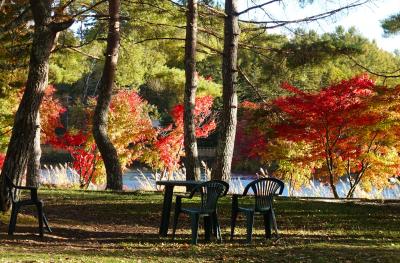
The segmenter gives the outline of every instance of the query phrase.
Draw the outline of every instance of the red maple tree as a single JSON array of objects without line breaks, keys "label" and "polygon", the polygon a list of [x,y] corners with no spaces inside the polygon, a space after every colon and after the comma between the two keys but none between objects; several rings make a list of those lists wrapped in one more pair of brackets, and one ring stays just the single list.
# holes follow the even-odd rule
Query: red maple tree
[{"label": "red maple tree", "polygon": [[275,100],[274,104],[282,110],[286,117],[285,122],[274,127],[280,138],[296,142],[306,142],[311,146],[309,154],[305,158],[305,162],[318,159],[324,160],[323,172],[316,174],[321,180],[327,181],[330,185],[335,198],[339,198],[335,184],[342,175],[348,175],[350,184],[350,190],[346,196],[351,197],[356,187],[375,159],[390,150],[382,146],[379,142],[388,130],[381,127],[387,118],[382,110],[376,110],[373,105],[379,105],[373,101],[379,101],[379,89],[367,75],[362,75],[325,88],[315,93],[306,93],[286,83],[282,87],[295,94],[292,96],[282,97]]},{"label": "red maple tree", "polygon": [[48,143],[57,148],[65,150],[69,152],[73,160],[72,165],[73,169],[79,174],[80,185],[82,188],[88,186],[90,182],[93,182],[95,174],[96,165],[100,159],[100,156],[96,148],[95,143],[88,141],[88,135],[82,132],[81,130],[76,133],[67,132],[61,136],[53,136],[49,139]]},{"label": "red maple tree", "polygon": [[46,88],[42,103],[40,107],[41,131],[41,139],[44,143],[53,136],[54,132],[57,127],[61,127],[63,126],[60,119],[60,115],[66,111],[66,109],[55,95],[56,90],[53,85],[48,85],[48,87]]},{"label": "red maple tree", "polygon": [[[171,111],[171,115],[173,120],[173,124],[159,130],[159,135],[155,145],[162,161],[163,165],[167,170],[172,171],[176,169],[179,163],[180,158],[183,153],[183,147],[184,133],[183,120],[184,108],[182,104],[177,104]],[[213,97],[209,96],[196,98],[195,105],[195,112],[196,138],[202,138],[207,137],[216,127],[216,122],[212,112]]]},{"label": "red maple tree", "polygon": [[266,151],[267,143],[267,138],[269,138],[270,128],[267,128],[265,124],[270,122],[269,116],[270,105],[263,103],[257,103],[245,101],[239,105],[238,122],[236,130],[235,145],[234,149],[233,164],[235,168],[240,170],[243,169],[247,171],[252,170],[257,170],[260,166],[260,158],[262,153]]}]

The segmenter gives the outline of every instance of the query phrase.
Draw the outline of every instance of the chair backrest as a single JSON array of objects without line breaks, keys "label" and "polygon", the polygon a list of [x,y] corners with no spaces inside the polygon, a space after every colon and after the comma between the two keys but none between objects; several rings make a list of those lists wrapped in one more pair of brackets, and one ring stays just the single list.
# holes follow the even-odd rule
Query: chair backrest
[{"label": "chair backrest", "polygon": [[213,181],[208,181],[203,183],[199,185],[194,188],[191,195],[192,195],[196,192],[199,192],[201,196],[201,210],[206,211],[215,211],[216,209],[217,202],[219,198],[219,197],[223,196],[227,194],[229,188],[229,184],[223,181],[217,180],[211,180]]},{"label": "chair backrest", "polygon": [[[283,191],[284,187],[284,183],[280,180],[275,178],[260,178],[249,183],[244,190],[243,195],[247,195],[248,192],[251,188],[255,197],[255,211],[264,211],[269,210],[272,206],[273,196],[276,194],[281,195]],[[279,192],[277,192],[279,188]]]},{"label": "chair backrest", "polygon": [[5,178],[5,182],[8,189],[8,192],[12,202],[15,203],[16,201],[15,190],[16,192],[16,187],[12,180],[7,176],[3,177]]}]

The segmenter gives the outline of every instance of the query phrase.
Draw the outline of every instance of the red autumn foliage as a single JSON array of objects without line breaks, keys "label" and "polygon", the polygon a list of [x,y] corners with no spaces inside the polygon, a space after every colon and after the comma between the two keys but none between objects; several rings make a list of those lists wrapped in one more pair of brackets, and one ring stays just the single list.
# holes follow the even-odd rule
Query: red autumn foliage
[{"label": "red autumn foliage", "polygon": [[2,168],[4,163],[5,157],[6,156],[2,153],[0,153],[0,171]]},{"label": "red autumn foliage", "polygon": [[[171,111],[171,115],[173,120],[173,126],[172,124],[160,130],[157,142],[155,144],[165,168],[170,171],[176,169],[181,156],[183,153],[183,144],[184,136],[183,129],[184,131],[183,122],[184,108],[182,104],[174,106]],[[210,96],[203,96],[205,97],[196,98],[195,107],[195,114],[196,136],[198,138],[203,138],[208,136],[216,127],[216,123],[212,111],[213,98]]]},{"label": "red autumn foliage", "polygon": [[325,88],[316,93],[305,93],[292,86],[285,84],[283,88],[292,92],[294,96],[282,97],[275,100],[274,104],[286,114],[286,122],[274,127],[280,137],[295,142],[305,142],[311,145],[310,153],[306,157],[305,162],[318,159],[325,160],[326,173],[317,175],[331,184],[335,198],[337,195],[334,184],[344,172],[343,163],[347,163],[348,174],[355,174],[356,181],[350,183],[352,189],[360,181],[362,176],[371,165],[369,160],[372,153],[378,156],[384,152],[373,151],[378,138],[383,135],[382,130],[379,125],[388,117],[373,108],[373,100],[378,99],[377,92],[378,88],[367,75],[362,75]]},{"label": "red autumn foliage", "polygon": [[94,174],[96,166],[96,163],[100,160],[100,156],[96,150],[96,145],[93,143],[88,143],[88,135],[80,131],[78,133],[74,134],[67,132],[62,136],[58,137],[55,136],[49,139],[49,143],[55,147],[66,150],[70,153],[73,159],[73,163],[72,165],[75,171],[77,171],[80,176],[80,183],[82,188],[86,186],[95,179]]},{"label": "red autumn foliage", "polygon": [[[136,92],[127,90],[121,90],[113,96],[110,106],[110,111],[108,117],[108,132],[111,140],[117,150],[119,159],[123,167],[142,157],[146,151],[150,151],[150,146],[156,138],[156,132],[151,123],[148,112],[149,106]],[[89,105],[83,105],[78,102],[74,105],[70,105],[71,114],[76,114],[80,119],[75,123],[75,126],[68,127],[69,131],[59,138],[54,135],[49,142],[56,147],[67,150],[73,158],[73,166],[80,175],[82,187],[86,186],[91,182],[98,181],[104,173],[103,167],[99,161],[101,159],[90,131],[92,124],[93,107],[91,107],[93,100],[89,100]],[[145,163],[148,155],[142,158]]]},{"label": "red autumn foliage", "polygon": [[66,150],[70,153],[73,159],[73,168],[77,171],[80,176],[80,182],[82,187],[86,186],[92,180],[95,164],[99,160],[99,156],[95,152],[95,145],[93,144],[88,145],[88,135],[80,131],[75,134],[68,132],[59,137],[55,134],[55,128],[60,127],[64,127],[60,121],[60,115],[66,110],[54,96],[55,90],[53,86],[49,86],[46,90],[44,98],[41,107],[41,123],[44,139],[45,137],[46,142],[57,148]]},{"label": "red autumn foliage", "polygon": [[[366,76],[360,76],[328,87],[317,93],[305,93],[287,84],[282,87],[285,89],[294,92],[295,96],[282,97],[275,100],[274,104],[282,110],[287,116],[287,123],[281,124],[274,128],[280,136],[293,141],[319,142],[315,145],[313,154],[317,158],[325,156],[326,152],[340,145],[342,147],[353,147],[354,143],[357,139],[357,135],[352,131],[376,123],[380,120],[380,116],[367,111],[368,107],[368,101],[366,99],[374,94],[374,82]],[[350,153],[350,149],[343,152]],[[326,151],[326,147],[331,148]]]},{"label": "red autumn foliage", "polygon": [[45,142],[53,136],[55,128],[63,126],[60,120],[60,115],[66,111],[65,107],[63,107],[61,103],[54,95],[55,91],[55,87],[53,85],[49,85],[46,89],[40,109],[42,140]]},{"label": "red autumn foliage", "polygon": [[[113,96],[110,107],[108,130],[112,141],[117,150],[120,162],[123,167],[129,165],[134,161],[142,158],[142,157],[146,151],[150,151],[150,144],[156,139],[156,130],[153,128],[151,120],[149,116],[149,109],[150,105],[138,95],[135,91],[127,90],[122,90]],[[148,160],[141,160],[146,162]]]},{"label": "red autumn foliage", "polygon": [[262,126],[258,124],[259,118],[259,114],[262,109],[262,105],[252,102],[246,101],[242,103],[241,102],[239,118],[236,131],[235,146],[235,151],[233,160],[234,164],[240,163],[250,159],[254,160],[258,160],[258,153],[265,150],[266,141],[266,137],[265,130]]},{"label": "red autumn foliage", "polygon": [[279,120],[279,112],[269,102],[259,103],[244,101],[240,106],[238,116],[238,122],[237,126],[233,162],[234,168],[240,170],[246,170],[246,172],[252,171],[254,172],[258,171],[264,160],[264,155],[269,151],[268,146],[269,143],[274,136],[271,126]]}]

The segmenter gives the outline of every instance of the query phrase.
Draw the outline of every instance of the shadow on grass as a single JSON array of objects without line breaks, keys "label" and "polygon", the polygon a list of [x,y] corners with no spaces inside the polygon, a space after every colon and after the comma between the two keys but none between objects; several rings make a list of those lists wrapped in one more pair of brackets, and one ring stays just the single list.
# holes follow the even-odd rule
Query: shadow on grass
[{"label": "shadow on grass", "polygon": [[390,261],[395,258],[400,258],[400,205],[386,205],[346,203],[332,203],[286,199],[279,199],[276,203],[276,212],[281,239],[264,240],[263,236],[262,217],[255,220],[254,241],[251,245],[245,245],[245,218],[241,215],[238,219],[235,240],[229,242],[230,214],[230,198],[221,199],[219,214],[223,235],[224,243],[204,243],[204,230],[200,229],[199,246],[192,246],[188,244],[191,238],[190,219],[184,216],[180,217],[177,238],[173,242],[170,237],[161,239],[158,235],[162,206],[162,194],[154,194],[98,192],[66,191],[45,191],[45,208],[53,233],[41,238],[37,235],[37,222],[33,216],[37,212],[33,209],[26,209],[21,212],[25,215],[18,221],[15,236],[9,237],[6,233],[8,225],[4,224],[0,225],[1,235],[0,258],[5,253],[41,255],[41,253],[54,253],[69,257],[106,257],[111,261],[115,258],[139,258],[163,261],[168,260],[189,261],[252,261],[297,262],[326,261],[341,262],[346,260],[367,262]]},{"label": "shadow on grass", "polygon": [[[146,234],[98,232],[61,228],[55,228],[57,236],[47,235],[42,239],[35,235],[18,234],[11,238],[0,234],[1,239],[12,246],[14,242],[20,244],[26,242],[26,246],[22,251],[22,246],[13,248],[15,253],[20,252],[36,254],[56,252],[65,257],[91,257],[124,258],[169,259],[201,261],[245,261],[302,262],[320,261],[339,262],[346,260],[369,262],[375,262],[379,261],[392,262],[400,256],[400,250],[396,247],[391,248],[389,243],[379,247],[370,240],[362,240],[349,238],[344,235],[336,237],[327,241],[325,236],[284,235],[278,240],[264,240],[261,235],[256,235],[253,243],[249,245],[242,244],[242,240],[220,244],[216,243],[202,244],[195,246],[187,245],[190,235],[179,235],[178,240],[173,242],[169,239],[160,239],[157,234],[144,233]],[[24,232],[29,232],[32,228],[22,228]]]}]

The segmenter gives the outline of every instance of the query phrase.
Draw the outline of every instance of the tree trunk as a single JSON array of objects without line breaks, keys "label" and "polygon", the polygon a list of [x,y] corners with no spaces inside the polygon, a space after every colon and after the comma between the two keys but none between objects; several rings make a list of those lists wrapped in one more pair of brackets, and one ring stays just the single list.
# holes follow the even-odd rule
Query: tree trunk
[{"label": "tree trunk", "polygon": [[329,177],[329,183],[333,194],[335,199],[338,199],[339,197],[336,187],[334,183],[334,170],[333,165],[332,158],[328,159],[327,158],[327,162]]},{"label": "tree trunk", "polygon": [[93,135],[105,165],[107,176],[107,189],[118,190],[122,190],[122,169],[118,157],[117,151],[107,134],[108,113],[111,100],[115,77],[118,58],[120,35],[120,0],[109,0],[109,28],[107,40],[107,45],[105,57],[105,62],[99,88],[99,92],[93,120]]},{"label": "tree trunk", "polygon": [[51,14],[51,1],[47,0],[37,1],[31,0],[30,4],[35,24],[34,27],[34,33],[30,59],[28,78],[25,91],[14,120],[13,129],[0,179],[0,201],[2,210],[7,211],[10,206],[10,202],[6,187],[3,179],[5,174],[19,184],[26,169],[28,160],[29,153],[32,147],[36,133],[36,122],[39,109],[48,80],[48,63],[50,54],[53,46],[56,33],[69,27],[73,21],[66,21],[59,23],[54,23]]},{"label": "tree trunk", "polygon": [[[356,174],[354,182],[351,186],[346,196],[346,198],[353,198],[354,193],[365,172],[368,167],[368,165],[366,166],[363,165],[363,168]],[[350,181],[350,176],[349,179]]]},{"label": "tree trunk", "polygon": [[186,179],[189,180],[200,180],[200,165],[198,155],[197,145],[195,131],[195,122],[194,118],[196,90],[197,90],[196,61],[197,31],[197,0],[189,0],[187,5],[188,5],[186,29],[185,58],[185,78],[186,76],[184,99],[184,141],[185,157]]},{"label": "tree trunk", "polygon": [[219,136],[215,164],[212,173],[212,178],[215,179],[230,180],[231,165],[233,154],[236,129],[237,119],[237,110],[238,102],[236,86],[237,82],[237,77],[238,71],[237,67],[238,43],[240,32],[238,21],[238,5],[237,0],[225,0],[225,13],[228,15],[225,17],[224,30],[224,40],[223,63],[222,67],[223,75],[223,111],[221,116]]},{"label": "tree trunk", "polygon": [[35,128],[36,130],[33,144],[30,151],[27,167],[26,178],[26,185],[29,186],[39,187],[40,167],[41,150],[40,135],[40,115],[38,111],[37,117],[35,123]]},{"label": "tree trunk", "polygon": [[55,37],[57,32],[64,30],[72,24],[73,20],[64,21],[56,23],[53,19],[51,7],[52,1],[48,0],[30,0],[30,6],[34,20],[34,32],[30,58],[28,78],[25,91],[15,116],[12,133],[8,147],[6,156],[0,178],[0,203],[2,211],[7,211],[10,207],[10,202],[6,187],[3,179],[6,175],[19,184],[26,169],[28,160],[29,152],[32,147],[36,133],[36,119],[48,80],[48,70],[49,58],[54,42]]},{"label": "tree trunk", "polygon": [[329,181],[331,189],[335,199],[339,199],[339,195],[338,195],[336,187],[334,183],[333,177],[330,173],[329,177]]},{"label": "tree trunk", "polygon": [[[334,185],[335,170],[333,162],[332,151],[331,149],[327,148],[326,150],[325,148],[326,157],[325,155],[326,161],[326,163],[329,175],[329,182],[334,198],[338,199],[339,197],[335,184]],[[328,134],[326,138],[329,138]]]}]

